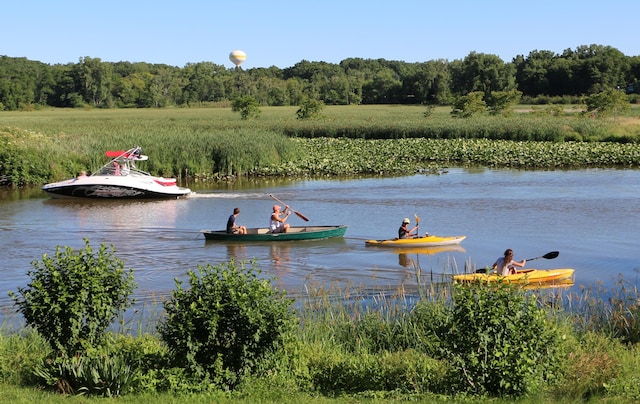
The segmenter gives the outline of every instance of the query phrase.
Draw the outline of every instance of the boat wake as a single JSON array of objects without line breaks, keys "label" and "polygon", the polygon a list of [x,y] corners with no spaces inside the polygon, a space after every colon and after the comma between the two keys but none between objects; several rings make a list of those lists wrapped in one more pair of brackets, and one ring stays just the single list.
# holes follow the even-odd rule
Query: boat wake
[{"label": "boat wake", "polygon": [[226,192],[222,193],[200,192],[191,192],[188,197],[192,199],[259,199],[263,198],[268,197],[268,194],[262,193],[232,193]]}]

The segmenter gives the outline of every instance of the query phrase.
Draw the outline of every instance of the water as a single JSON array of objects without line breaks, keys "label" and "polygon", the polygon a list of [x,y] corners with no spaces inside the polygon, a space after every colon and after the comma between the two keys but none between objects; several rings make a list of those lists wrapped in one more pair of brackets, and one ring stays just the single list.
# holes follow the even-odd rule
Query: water
[{"label": "water", "polygon": [[[483,266],[492,264],[506,248],[513,248],[516,259],[539,257],[550,251],[560,251],[559,257],[553,260],[537,259],[526,266],[538,268],[575,268],[576,282],[572,289],[597,285],[613,286],[620,275],[635,285],[640,269],[637,237],[640,231],[640,171],[603,169],[561,171],[469,170],[454,168],[440,175],[418,175],[395,178],[334,179],[209,186],[186,199],[161,201],[79,201],[50,199],[38,190],[30,192],[6,191],[0,195],[0,243],[2,276],[0,280],[0,311],[13,308],[7,292],[27,285],[31,261],[41,259],[44,252],[52,256],[57,245],[82,248],[86,237],[95,249],[102,243],[115,245],[116,253],[133,272],[138,286],[134,295],[140,302],[161,300],[174,289],[176,278],[184,280],[189,269],[208,264],[215,265],[230,260],[255,260],[266,275],[276,277],[276,285],[293,293],[304,289],[305,285],[352,286],[367,289],[410,287],[417,285],[416,267],[433,280],[447,281],[452,273],[464,271],[465,265]],[[199,231],[203,229],[223,229],[234,207],[242,209],[237,223],[251,227],[266,227],[274,200],[271,193],[308,217],[311,225],[349,225],[345,238],[295,243],[263,243],[243,245],[205,241]],[[401,253],[397,251],[365,247],[365,239],[394,238],[404,216],[413,219],[416,214],[420,219],[420,231],[440,235],[467,235],[460,248],[429,254],[422,252]],[[302,225],[303,221],[293,214],[288,221],[293,225]]]}]

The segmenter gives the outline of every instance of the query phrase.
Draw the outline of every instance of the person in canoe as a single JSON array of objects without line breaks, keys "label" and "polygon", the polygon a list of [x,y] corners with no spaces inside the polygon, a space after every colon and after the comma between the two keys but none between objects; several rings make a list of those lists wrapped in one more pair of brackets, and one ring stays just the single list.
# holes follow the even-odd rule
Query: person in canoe
[{"label": "person in canoe", "polygon": [[291,210],[290,210],[288,205],[286,205],[283,211],[280,206],[276,204],[273,207],[273,211],[271,215],[270,222],[270,229],[271,233],[286,233],[289,228],[289,224],[285,222],[291,214]]},{"label": "person in canoe", "polygon": [[418,225],[417,225],[410,229],[408,227],[410,223],[410,219],[408,218],[404,218],[402,224],[398,230],[398,237],[399,239],[403,239],[412,238],[418,236],[418,234],[413,232],[418,229]]},{"label": "person in canoe", "polygon": [[502,257],[499,257],[493,265],[492,268],[496,273],[500,275],[505,276],[516,273],[515,267],[524,267],[527,261],[524,259],[518,262],[513,260],[513,253],[512,249],[507,249]]},{"label": "person in canoe", "polygon": [[247,232],[246,227],[237,224],[236,221],[237,216],[240,214],[240,209],[236,207],[236,209],[235,207],[233,213],[229,218],[227,224],[227,233],[230,234],[246,234]]}]

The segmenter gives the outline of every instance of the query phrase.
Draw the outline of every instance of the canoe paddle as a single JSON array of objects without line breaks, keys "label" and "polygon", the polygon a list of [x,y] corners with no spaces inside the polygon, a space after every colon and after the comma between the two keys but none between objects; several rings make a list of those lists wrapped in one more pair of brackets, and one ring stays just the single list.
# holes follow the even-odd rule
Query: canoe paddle
[{"label": "canoe paddle", "polygon": [[[291,210],[299,217],[303,220],[305,221],[309,221],[309,220],[306,216],[299,212],[294,210],[290,207],[288,208]],[[281,204],[286,206],[288,204],[286,204],[274,196],[275,195],[270,194],[269,196]]]}]

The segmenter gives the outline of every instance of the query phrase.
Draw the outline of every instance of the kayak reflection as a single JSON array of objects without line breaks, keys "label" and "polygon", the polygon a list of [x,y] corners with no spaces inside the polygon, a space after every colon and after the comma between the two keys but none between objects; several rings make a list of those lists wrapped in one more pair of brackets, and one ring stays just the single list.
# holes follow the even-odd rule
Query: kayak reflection
[{"label": "kayak reflection", "polygon": [[[445,246],[424,247],[406,248],[400,248],[392,250],[393,253],[398,254],[398,261],[400,266],[407,267],[414,267],[418,265],[417,261],[420,255],[433,255],[446,252],[459,252],[464,253],[465,249],[459,245],[449,245]],[[414,261],[413,255],[415,255],[415,259]]]}]

